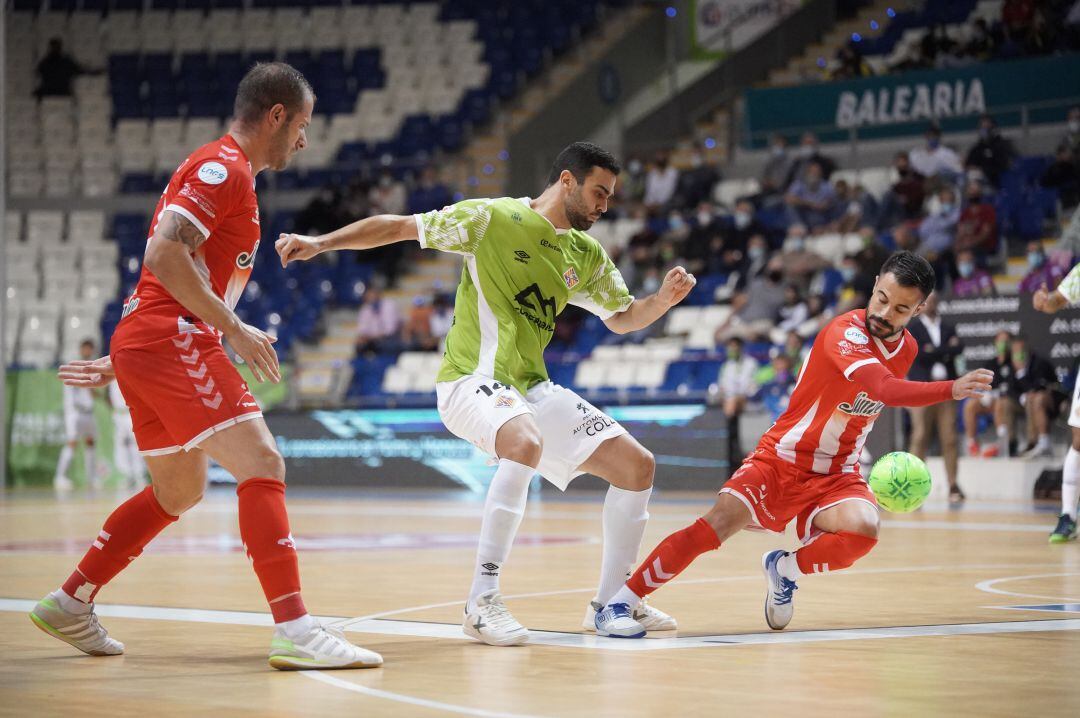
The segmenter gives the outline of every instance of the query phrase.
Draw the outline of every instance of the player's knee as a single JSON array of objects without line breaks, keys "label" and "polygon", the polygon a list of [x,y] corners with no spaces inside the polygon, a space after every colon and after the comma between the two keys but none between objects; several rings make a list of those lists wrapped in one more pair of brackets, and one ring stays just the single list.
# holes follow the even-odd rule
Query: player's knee
[{"label": "player's knee", "polygon": [[643,491],[652,487],[654,478],[656,464],[654,455],[648,450],[642,447],[636,453],[632,475],[632,490],[639,491]]},{"label": "player's knee", "polygon": [[851,533],[859,534],[859,535],[870,539],[877,540],[880,527],[880,520],[875,516],[862,516],[852,520],[846,530]]},{"label": "player's knee", "polygon": [[256,462],[257,466],[254,471],[253,477],[275,479],[281,481],[285,481],[286,471],[285,463],[282,456],[275,446],[271,445],[266,445],[262,447]]},{"label": "player's knee", "polygon": [[543,448],[543,441],[538,429],[533,423],[524,423],[516,427],[514,431],[506,436],[499,436],[499,457],[513,461],[528,466],[536,467],[539,463]]},{"label": "player's knee", "polygon": [[167,513],[173,516],[179,516],[192,508],[202,500],[205,489],[205,483],[184,483],[173,485],[162,483],[153,483],[154,495],[162,509]]}]

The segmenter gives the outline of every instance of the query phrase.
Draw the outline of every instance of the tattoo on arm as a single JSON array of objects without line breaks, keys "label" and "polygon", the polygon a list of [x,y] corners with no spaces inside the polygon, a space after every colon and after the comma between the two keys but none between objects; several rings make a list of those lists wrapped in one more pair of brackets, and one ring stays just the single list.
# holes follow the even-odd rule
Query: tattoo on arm
[{"label": "tattoo on arm", "polygon": [[155,235],[167,240],[184,244],[190,252],[195,252],[207,239],[202,233],[189,219],[173,211],[165,211],[155,230]]}]

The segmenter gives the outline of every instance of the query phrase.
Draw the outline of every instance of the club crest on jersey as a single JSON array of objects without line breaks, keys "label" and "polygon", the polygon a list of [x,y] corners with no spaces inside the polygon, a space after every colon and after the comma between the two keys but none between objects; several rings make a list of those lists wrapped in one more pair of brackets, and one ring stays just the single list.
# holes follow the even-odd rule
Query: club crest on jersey
[{"label": "club crest on jersey", "polygon": [[237,267],[241,269],[250,269],[253,265],[254,259],[258,249],[261,240],[257,240],[251,252],[243,252],[238,255],[236,261]]},{"label": "club crest on jersey", "polygon": [[854,416],[878,416],[885,406],[885,402],[871,400],[866,392],[859,392],[853,402],[844,402],[838,405],[838,409],[842,412]]},{"label": "club crest on jersey", "polygon": [[197,173],[200,180],[206,184],[213,185],[217,185],[222,183],[228,178],[228,172],[225,166],[218,162],[214,161],[202,163]]},{"label": "club crest on jersey", "polygon": [[516,400],[512,395],[504,394],[497,398],[494,404],[495,408],[511,408],[516,405]]},{"label": "club crest on jersey", "polygon": [[562,275],[565,283],[568,289],[572,289],[579,283],[579,279],[574,267],[569,267]]},{"label": "club crest on jersey", "polygon": [[844,337],[850,342],[857,345],[864,345],[868,344],[869,340],[866,334],[865,334],[859,329],[855,327],[849,327],[845,332]]}]

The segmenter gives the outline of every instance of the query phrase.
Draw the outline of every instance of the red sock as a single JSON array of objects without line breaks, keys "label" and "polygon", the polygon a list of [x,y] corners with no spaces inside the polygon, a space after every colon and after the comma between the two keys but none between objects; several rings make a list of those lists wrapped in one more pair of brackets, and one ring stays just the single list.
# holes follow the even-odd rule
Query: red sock
[{"label": "red sock", "polygon": [[264,478],[251,478],[241,483],[238,487],[240,533],[245,549],[259,580],[276,623],[302,618],[307,612],[301,599],[298,560],[290,530],[285,504],[285,484],[279,480]]},{"label": "red sock", "polygon": [[153,487],[149,486],[119,506],[106,520],[97,538],[61,589],[68,595],[87,603],[92,602],[101,586],[107,583],[139,556],[146,545],[167,526],[179,518],[166,513],[153,494]]},{"label": "red sock", "polygon": [[699,518],[694,524],[670,535],[661,542],[627,581],[627,586],[636,595],[643,598],[683,571],[698,556],[704,552],[718,548],[720,544],[716,533],[703,518]]},{"label": "red sock", "polygon": [[841,531],[841,532],[822,534],[811,543],[799,549],[795,554],[799,569],[804,574],[821,573],[848,568],[865,555],[876,545],[878,539],[865,536],[861,534]]}]

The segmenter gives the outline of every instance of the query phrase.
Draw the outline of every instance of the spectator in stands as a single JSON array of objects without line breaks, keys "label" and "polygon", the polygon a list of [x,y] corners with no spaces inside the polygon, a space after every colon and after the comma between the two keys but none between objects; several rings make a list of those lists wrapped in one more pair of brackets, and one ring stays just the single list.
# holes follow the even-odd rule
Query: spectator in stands
[{"label": "spectator in stands", "polygon": [[384,298],[380,289],[375,286],[369,286],[364,294],[358,317],[356,346],[358,354],[394,353],[399,348],[397,338],[400,321],[396,305],[393,301]]},{"label": "spectator in stands", "polygon": [[801,286],[806,286],[815,274],[830,265],[829,261],[815,251],[809,244],[810,240],[807,236],[807,229],[804,225],[796,223],[790,226],[782,248],[782,252],[779,256],[782,263],[784,276],[788,281],[797,283]]},{"label": "spectator in stands", "polygon": [[771,334],[772,341],[777,344],[781,343],[788,333],[794,331],[805,323],[809,316],[808,306],[804,300],[798,287],[790,283],[784,286],[784,302],[779,311],[779,321]]},{"label": "spectator in stands", "polygon": [[768,262],[763,273],[749,277],[745,290],[736,293],[731,302],[733,311],[717,331],[717,343],[725,342],[734,336],[746,339],[767,336],[778,319],[780,309],[783,305],[783,263],[780,257],[773,257]]},{"label": "spectator in stands", "polygon": [[695,148],[689,157],[690,167],[679,174],[677,183],[676,200],[679,206],[687,208],[695,207],[711,197],[714,185],[719,181],[720,175],[715,166],[710,164],[706,163],[704,155],[699,149]]},{"label": "spectator in stands", "polygon": [[[942,319],[938,311],[938,294],[935,290],[926,299],[922,313],[908,324],[908,330],[920,349],[908,373],[908,379],[915,381],[936,381],[955,380],[958,376],[956,361],[962,350],[962,345],[951,322]],[[937,436],[944,457],[950,501],[961,501],[965,497],[957,482],[959,444],[956,424],[957,408],[954,399],[937,404],[909,409],[912,425],[910,452],[925,461],[931,436]]]},{"label": "spectator in stands", "polygon": [[789,188],[785,197],[790,222],[804,224],[811,229],[823,226],[831,220],[836,200],[835,191],[826,179],[821,165],[816,162],[809,162],[801,179],[795,180]]},{"label": "spectator in stands", "polygon": [[82,66],[70,55],[64,51],[61,39],[57,37],[49,39],[48,51],[38,64],[36,70],[39,80],[35,94],[39,99],[48,96],[71,96],[73,92],[73,82],[76,77],[84,72]]},{"label": "spectator in stands", "polygon": [[975,20],[970,31],[969,38],[966,48],[967,55],[976,60],[983,61],[990,60],[996,50],[996,43],[990,28],[985,18],[980,17]]},{"label": "spectator in stands", "polygon": [[[965,401],[964,408],[964,420],[967,454],[972,457],[979,456],[990,457],[997,456],[1008,457],[1013,412],[1008,390],[1009,384],[1013,377],[1010,345],[1013,337],[1008,331],[1000,330],[995,337],[994,344],[995,355],[988,368],[995,373],[991,391],[979,398],[972,398]],[[993,415],[996,432],[996,443],[980,447],[977,439],[978,419],[984,415]]]},{"label": "spectator in stands", "polygon": [[651,209],[665,209],[674,196],[678,184],[679,174],[677,169],[671,165],[668,154],[659,152],[646,175],[644,201],[645,205]]},{"label": "spectator in stands", "polygon": [[380,175],[377,185],[371,191],[370,198],[372,214],[403,214],[406,208],[406,202],[407,198],[404,184],[396,179],[391,170],[385,169]]},{"label": "spectator in stands", "polygon": [[954,50],[956,43],[948,36],[945,26],[937,23],[924,33],[920,41],[921,56],[928,65],[940,67],[943,65],[942,59],[947,56]]},{"label": "spectator in stands", "polygon": [[855,232],[861,228],[876,226],[879,209],[877,201],[863,186],[858,184],[851,186],[844,180],[838,180],[834,186],[836,197],[834,212],[834,220],[827,225],[827,231],[845,234]]},{"label": "spectator in stands", "polygon": [[1029,270],[1020,283],[1018,289],[1022,293],[1033,293],[1041,287],[1056,287],[1066,274],[1066,270],[1057,263],[1048,261],[1041,241],[1034,240],[1027,243],[1027,260]]},{"label": "spectator in stands", "polygon": [[771,139],[770,154],[763,171],[760,181],[760,192],[757,198],[759,205],[766,204],[771,200],[781,196],[789,184],[787,180],[792,171],[793,159],[788,149],[786,138],[780,134],[775,134]]},{"label": "spectator in stands", "polygon": [[837,166],[835,161],[820,152],[818,138],[813,132],[804,132],[801,138],[801,142],[786,180],[785,187],[790,187],[793,182],[804,177],[805,172],[809,165],[815,163],[819,165],[822,177],[826,180],[830,178]]},{"label": "spectator in stands", "polygon": [[996,211],[992,203],[986,202],[982,184],[971,180],[964,191],[966,201],[956,228],[955,252],[971,249],[981,256],[989,256],[997,252],[998,234],[996,219]]},{"label": "spectator in stands", "polygon": [[729,467],[733,470],[741,461],[743,454],[739,433],[740,418],[748,401],[757,393],[758,388],[754,380],[754,376],[758,368],[758,363],[751,357],[745,354],[743,340],[737,337],[732,337],[726,341],[726,358],[721,367],[718,379],[719,396],[728,426],[728,445]]},{"label": "spectator in stands", "polygon": [[293,231],[307,235],[318,235],[332,231],[348,220],[343,217],[341,210],[342,196],[340,190],[333,185],[329,184],[320,189],[300,212],[295,216],[293,224]]},{"label": "spectator in stands", "polygon": [[959,177],[963,170],[958,155],[954,151],[941,143],[942,130],[935,124],[931,124],[925,132],[926,146],[914,148],[909,154],[911,168],[916,172],[929,179],[940,177],[947,181],[951,181]]},{"label": "spectator in stands", "polygon": [[408,195],[408,211],[411,215],[442,208],[452,203],[452,195],[448,187],[440,181],[437,168],[428,164],[421,172],[419,179],[416,185]]},{"label": "spectator in stands", "polygon": [[953,282],[952,295],[957,298],[969,298],[983,296],[995,296],[997,292],[991,275],[984,269],[977,266],[975,253],[970,248],[957,252],[957,270],[958,278]]},{"label": "spectator in stands", "polygon": [[770,362],[757,371],[754,378],[755,382],[759,388],[755,396],[765,407],[769,412],[773,421],[786,409],[791,390],[795,382],[795,375],[790,357],[783,352],[774,348],[770,353]]},{"label": "spectator in stands", "polygon": [[933,263],[948,260],[951,255],[956,236],[957,225],[960,218],[960,209],[956,201],[956,192],[949,185],[938,191],[939,207],[937,211],[923,219],[918,228],[919,252]]},{"label": "spectator in stands", "polygon": [[[783,354],[789,359],[793,373],[797,376],[800,371],[805,360],[809,353],[809,349],[797,330],[792,330],[787,333],[784,344],[782,348]],[[811,296],[811,300],[815,299]]]},{"label": "spectator in stands", "polygon": [[755,234],[748,240],[745,252],[724,249],[719,257],[719,263],[710,264],[713,272],[730,272],[736,275],[735,284],[736,288],[740,290],[745,289],[752,278],[760,275],[764,270],[769,257],[769,249],[767,241],[763,234]]},{"label": "spectator in stands", "polygon": [[807,301],[809,319],[797,330],[800,337],[812,340],[837,313],[829,307],[823,295],[819,294],[811,294]]},{"label": "spectator in stands", "polygon": [[1024,409],[1027,420],[1027,433],[1028,447],[1026,451],[1018,451],[1025,458],[1040,458],[1053,456],[1049,433],[1051,422],[1057,416],[1061,398],[1059,383],[1053,365],[1048,361],[1030,350],[1024,336],[1015,336],[1011,344],[1011,359],[1014,379],[1009,384],[1010,395]]},{"label": "spectator in stands", "polygon": [[437,292],[434,298],[432,312],[430,318],[430,330],[431,334],[441,346],[453,323],[454,313],[453,300],[450,294],[443,292]]},{"label": "spectator in stands", "polygon": [[1080,168],[1069,144],[1061,143],[1056,152],[1054,162],[1049,166],[1040,179],[1040,185],[1047,188],[1056,189],[1063,208],[1067,209],[1076,206],[1080,200]]},{"label": "spectator in stands", "polygon": [[883,197],[877,224],[879,230],[890,229],[902,222],[916,219],[921,215],[926,193],[925,177],[912,168],[908,152],[899,152],[894,157],[893,166],[898,179]]},{"label": "spectator in stands", "polygon": [[721,223],[715,212],[715,207],[707,201],[698,205],[681,250],[682,256],[685,260],[688,272],[705,274],[710,273],[710,264],[719,263],[723,245]]},{"label": "spectator in stands", "polygon": [[[1074,161],[1080,162],[1080,106],[1074,106],[1069,109],[1067,117],[1067,130],[1058,146],[1067,146],[1071,151]],[[1080,8],[1080,2],[1077,7]]]},{"label": "spectator in stands", "polygon": [[838,49],[836,55],[837,65],[831,74],[831,79],[837,80],[844,79],[852,79],[872,76],[874,72],[862,55],[859,43],[850,41]]},{"label": "spectator in stands", "polygon": [[405,349],[411,351],[434,351],[438,346],[438,338],[433,334],[431,327],[433,311],[427,296],[417,295],[413,300],[409,313],[402,325],[401,334],[401,346]]},{"label": "spectator in stands", "polygon": [[985,114],[980,117],[978,128],[979,139],[969,152],[966,158],[966,167],[978,167],[986,178],[996,187],[999,183],[1000,177],[1010,168],[1016,155],[1015,149],[1010,141],[1001,134],[994,119],[989,114]]},{"label": "spectator in stands", "polygon": [[640,159],[636,157],[630,157],[619,178],[617,197],[621,194],[625,203],[642,203],[645,192],[646,176],[645,167]]}]

